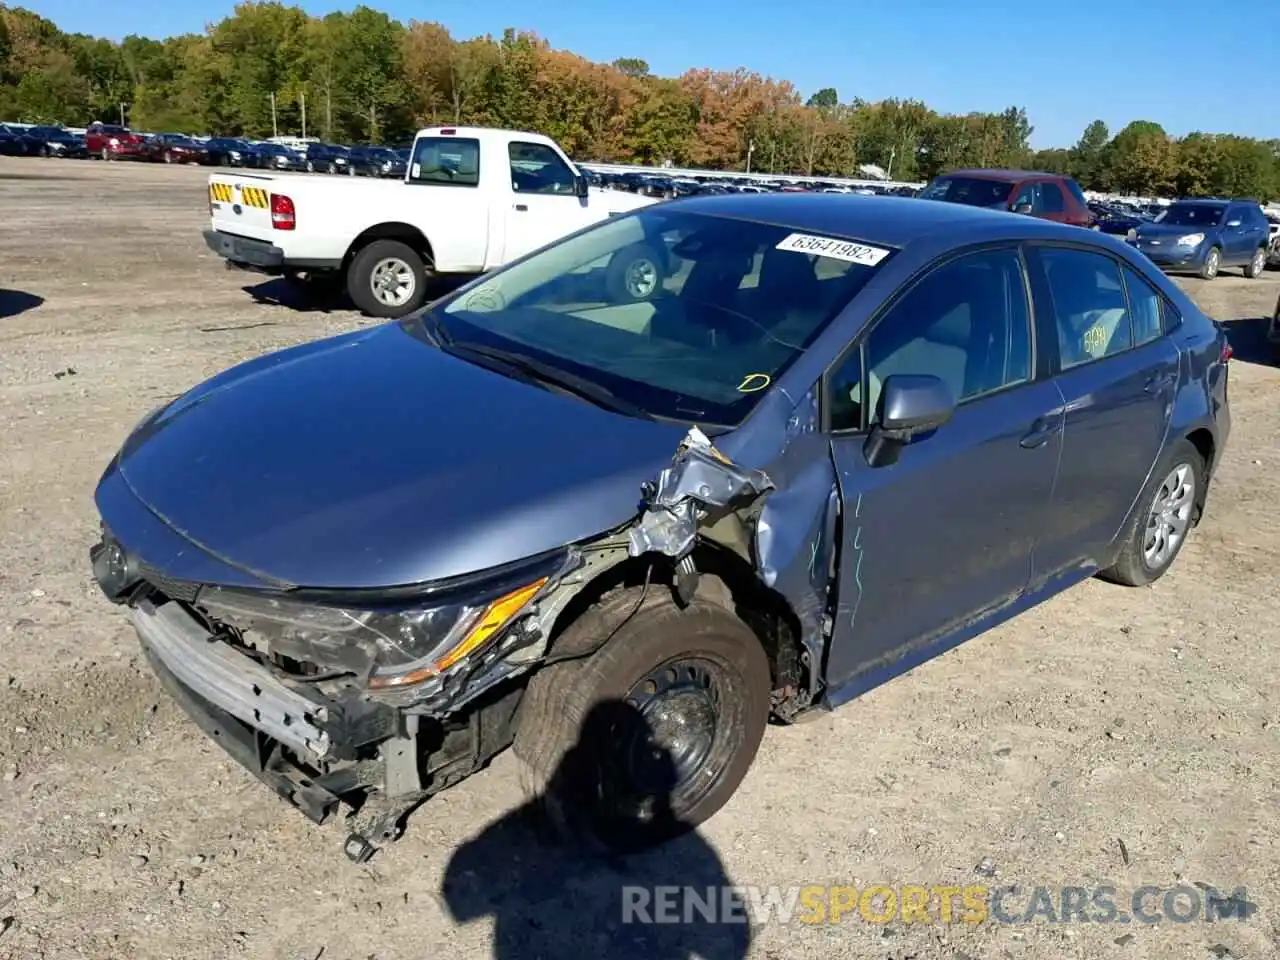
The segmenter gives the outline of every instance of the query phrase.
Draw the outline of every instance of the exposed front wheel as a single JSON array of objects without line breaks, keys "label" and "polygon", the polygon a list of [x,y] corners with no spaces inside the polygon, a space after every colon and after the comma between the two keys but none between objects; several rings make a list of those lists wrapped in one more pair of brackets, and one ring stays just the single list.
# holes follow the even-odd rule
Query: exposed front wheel
[{"label": "exposed front wheel", "polygon": [[585,658],[548,666],[534,676],[522,702],[515,748],[554,822],[571,838],[592,838],[611,850],[626,852],[651,847],[693,829],[716,813],[737,789],[758,751],[770,710],[769,662],[755,634],[728,609],[700,598],[682,610],[663,587],[650,587],[646,597],[638,587],[617,592],[583,615],[567,629],[551,652],[586,650],[606,639],[605,645]]},{"label": "exposed front wheel", "polygon": [[1188,439],[1182,439],[1170,449],[1153,474],[1153,481],[1125,531],[1120,553],[1115,564],[1101,574],[1106,579],[1129,586],[1143,586],[1155,581],[1168,570],[1184,545],[1186,538],[1197,519],[1196,514],[1202,496],[1206,465],[1197,448]]},{"label": "exposed front wheel", "polygon": [[1249,263],[1244,267],[1244,274],[1247,278],[1254,279],[1261,275],[1265,270],[1267,259],[1267,254],[1266,249],[1260,247],[1255,252]]},{"label": "exposed front wheel", "polygon": [[1199,274],[1202,279],[1210,280],[1216,278],[1220,269],[1221,261],[1221,253],[1218,247],[1213,247],[1208,252]]},{"label": "exposed front wheel", "polygon": [[383,318],[396,318],[407,315],[417,309],[426,301],[428,272],[422,257],[408,245],[396,240],[377,240],[360,250],[351,261],[347,276],[348,292],[355,305],[366,315]]}]

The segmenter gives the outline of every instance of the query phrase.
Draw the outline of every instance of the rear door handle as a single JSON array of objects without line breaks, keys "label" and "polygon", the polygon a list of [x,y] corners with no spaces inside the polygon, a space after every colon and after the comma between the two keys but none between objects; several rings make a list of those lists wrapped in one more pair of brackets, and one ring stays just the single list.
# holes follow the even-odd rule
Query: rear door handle
[{"label": "rear door handle", "polygon": [[528,208],[526,204],[518,203],[513,208],[518,212],[527,212]]},{"label": "rear door handle", "polygon": [[1020,446],[1026,449],[1040,448],[1062,429],[1062,417],[1058,415],[1051,418],[1042,417],[1037,419],[1033,425],[1031,431],[1020,440]]},{"label": "rear door handle", "polygon": [[1144,386],[1145,392],[1152,394],[1162,393],[1165,389],[1173,384],[1175,378],[1173,373],[1167,373],[1154,376],[1148,380]]}]

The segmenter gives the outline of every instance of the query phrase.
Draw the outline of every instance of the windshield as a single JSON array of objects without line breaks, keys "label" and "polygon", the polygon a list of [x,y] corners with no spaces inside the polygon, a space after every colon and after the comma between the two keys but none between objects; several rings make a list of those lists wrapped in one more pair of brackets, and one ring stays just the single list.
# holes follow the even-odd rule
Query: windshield
[{"label": "windshield", "polygon": [[653,207],[612,219],[459,290],[424,320],[446,341],[523,354],[595,384],[651,416],[710,425],[735,426],[873,274],[889,251],[838,238],[810,236],[779,226]]},{"label": "windshield", "polygon": [[28,132],[33,135],[46,138],[70,138],[71,135],[66,131],[56,127],[40,126],[30,128]]},{"label": "windshield", "polygon": [[1156,222],[1166,225],[1189,226],[1217,226],[1225,211],[1225,205],[1203,204],[1173,204],[1159,216]]},{"label": "windshield", "polygon": [[918,195],[922,198],[979,206],[1005,205],[1012,185],[1004,181],[973,177],[937,177]]}]

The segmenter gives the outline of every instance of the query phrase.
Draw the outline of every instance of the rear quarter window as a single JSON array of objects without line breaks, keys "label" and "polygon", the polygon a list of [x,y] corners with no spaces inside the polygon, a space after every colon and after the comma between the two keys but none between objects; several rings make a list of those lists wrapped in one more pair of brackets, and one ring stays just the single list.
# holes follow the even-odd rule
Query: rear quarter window
[{"label": "rear quarter window", "polygon": [[1063,182],[1068,190],[1078,203],[1084,206],[1088,206],[1088,201],[1078,183],[1073,178],[1065,178]]}]

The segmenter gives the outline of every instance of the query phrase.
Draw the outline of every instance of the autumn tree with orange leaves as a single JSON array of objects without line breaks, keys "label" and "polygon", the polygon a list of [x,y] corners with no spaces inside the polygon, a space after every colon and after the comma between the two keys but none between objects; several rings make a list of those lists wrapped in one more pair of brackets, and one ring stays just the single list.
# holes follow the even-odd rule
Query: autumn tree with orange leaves
[{"label": "autumn tree with orange leaves", "polygon": [[405,25],[367,6],[317,17],[277,0],[248,1],[201,33],[160,40],[131,36],[120,42],[62,33],[55,24],[25,9],[0,5],[0,119],[82,125],[96,119],[117,121],[121,102],[130,104],[129,122],[141,129],[181,129],[191,133],[266,136],[272,132],[273,109],[280,132],[302,133],[304,103],[309,132],[340,142],[405,142],[421,125],[442,123],[499,125],[547,133],[579,159],[787,174],[857,176],[876,168],[895,179],[920,180],[960,166],[1034,166],[1075,175],[1086,188],[1226,193],[1265,198],[1280,195],[1280,142],[1198,133],[1176,140],[1155,124],[1137,120],[1112,137],[1100,120],[1091,124],[1075,146],[1031,153],[1031,124],[1021,107],[996,113],[940,114],[919,101],[845,99],[830,85],[803,97],[793,84],[750,71],[693,69],[676,78],[655,76],[646,60],[632,56],[603,65],[555,47],[533,32],[513,29],[469,39],[454,38],[440,23],[412,21]]}]

